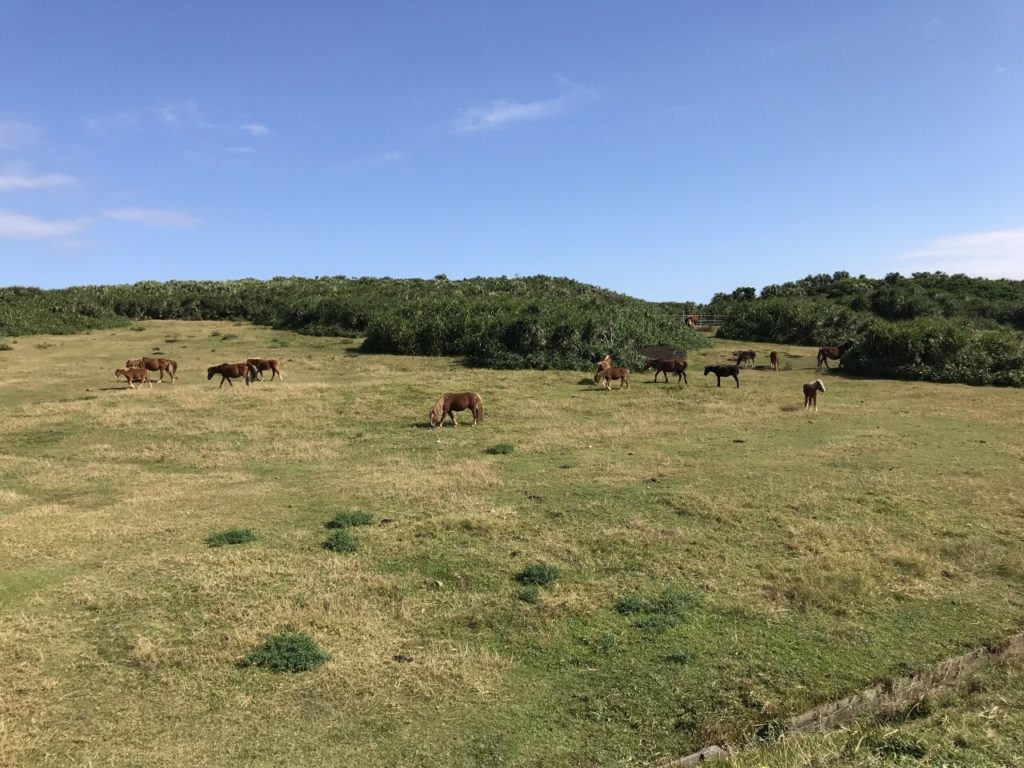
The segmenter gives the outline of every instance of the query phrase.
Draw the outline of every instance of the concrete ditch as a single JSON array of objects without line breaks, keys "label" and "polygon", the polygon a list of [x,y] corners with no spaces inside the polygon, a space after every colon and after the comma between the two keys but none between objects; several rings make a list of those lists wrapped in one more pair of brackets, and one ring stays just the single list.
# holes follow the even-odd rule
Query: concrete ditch
[{"label": "concrete ditch", "polygon": [[[783,733],[788,734],[799,734],[829,732],[850,724],[861,717],[887,711],[906,711],[919,701],[936,696],[947,690],[965,682],[978,671],[991,665],[1008,662],[1024,657],[1024,632],[1020,632],[991,647],[980,648],[961,655],[945,659],[925,670],[882,684],[878,684],[843,699],[822,704],[783,722]],[[687,768],[728,759],[729,753],[716,744],[686,756],[656,763],[657,768]]]}]

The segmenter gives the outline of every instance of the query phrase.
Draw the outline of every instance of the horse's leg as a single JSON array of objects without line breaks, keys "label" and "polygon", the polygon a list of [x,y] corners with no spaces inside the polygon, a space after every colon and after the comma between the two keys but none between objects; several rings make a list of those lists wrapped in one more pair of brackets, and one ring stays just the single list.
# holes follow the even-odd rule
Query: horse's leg
[{"label": "horse's leg", "polygon": [[716,373],[717,386],[720,387],[721,385],[721,376]]}]

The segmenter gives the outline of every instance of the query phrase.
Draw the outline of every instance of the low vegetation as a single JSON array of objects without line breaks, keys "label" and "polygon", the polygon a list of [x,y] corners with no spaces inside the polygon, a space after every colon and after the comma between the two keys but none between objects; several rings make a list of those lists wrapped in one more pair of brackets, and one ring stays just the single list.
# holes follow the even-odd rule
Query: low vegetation
[{"label": "low vegetation", "polygon": [[[361,339],[316,337],[237,321],[146,321],[141,332],[126,324],[82,334],[22,338],[3,357],[0,519],[0,765],[333,765],[341,754],[363,766],[648,766],[716,743],[735,751],[741,766],[1015,765],[1024,739],[1024,684],[1017,668],[996,669],[972,686],[920,708],[823,737],[781,735],[774,726],[803,711],[1017,632],[1024,623],[1024,537],[1015,500],[1023,492],[1024,416],[1016,389],[849,377],[815,369],[813,347],[724,341],[689,352],[690,370],[723,361],[737,348],[778,352],[789,370],[742,369],[740,389],[694,375],[687,386],[637,373],[629,390],[595,388],[589,362],[573,370],[494,370],[466,367],[461,359],[360,353]],[[132,392],[112,383],[113,368],[172,337],[179,381]],[[331,660],[300,674],[276,675],[238,662],[280,658],[264,642],[282,629],[312,637]],[[229,389],[205,378],[209,364],[271,353],[280,358],[288,379]],[[426,413],[439,392],[480,391],[489,409],[481,426],[428,430]],[[231,528],[258,532],[253,545],[209,548],[206,537]],[[816,413],[803,411],[801,385],[820,376],[827,384]],[[357,554],[334,554],[320,545],[337,531],[359,542]],[[334,515],[371,515],[373,524],[324,529]],[[485,450],[504,442],[515,451],[496,458]]]},{"label": "low vegetation", "polygon": [[301,632],[285,631],[270,636],[243,657],[239,662],[240,667],[253,666],[262,667],[274,672],[288,672],[293,673],[311,670],[329,661],[331,656],[324,652],[313,638]]},{"label": "low vegetation", "polygon": [[254,532],[250,529],[230,529],[210,535],[205,541],[211,547],[219,547],[229,545],[235,545],[249,543],[256,539]]}]

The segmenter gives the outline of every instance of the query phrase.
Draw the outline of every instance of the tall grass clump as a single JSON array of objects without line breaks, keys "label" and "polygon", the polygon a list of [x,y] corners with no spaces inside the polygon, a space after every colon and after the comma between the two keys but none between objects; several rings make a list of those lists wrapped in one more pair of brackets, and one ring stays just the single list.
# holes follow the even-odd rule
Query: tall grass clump
[{"label": "tall grass clump", "polygon": [[329,655],[321,649],[314,639],[304,633],[285,631],[268,637],[258,646],[245,655],[239,662],[239,666],[259,666],[275,672],[289,672],[294,673],[309,670],[321,665],[330,659]]},{"label": "tall grass clump", "polygon": [[247,543],[254,541],[256,537],[254,533],[251,529],[229,529],[224,531],[212,534],[205,540],[209,547],[219,547],[229,545],[235,545]]}]

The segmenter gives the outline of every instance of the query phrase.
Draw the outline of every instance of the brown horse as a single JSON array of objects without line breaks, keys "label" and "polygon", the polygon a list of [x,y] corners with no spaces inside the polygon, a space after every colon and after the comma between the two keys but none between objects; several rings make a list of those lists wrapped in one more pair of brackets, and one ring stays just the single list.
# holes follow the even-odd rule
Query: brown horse
[{"label": "brown horse", "polygon": [[630,373],[628,368],[616,367],[600,370],[594,374],[594,383],[597,384],[603,381],[605,390],[610,389],[610,384],[612,380],[620,380],[620,389],[630,387],[630,381],[629,379]]},{"label": "brown horse", "polygon": [[685,321],[688,327],[692,329],[696,329],[700,324],[700,317],[697,315],[692,315],[687,317],[686,317]]},{"label": "brown horse", "polygon": [[256,367],[259,380],[263,380],[262,371],[272,370],[272,380],[279,375],[283,380],[283,374],[280,370],[278,361],[275,359],[249,358],[246,363]]},{"label": "brown horse", "polygon": [[749,367],[754,367],[754,362],[757,356],[756,350],[747,350],[745,351],[739,351],[735,352],[737,365],[741,365],[745,362],[749,362]]},{"label": "brown horse", "polygon": [[806,410],[812,408],[816,412],[817,408],[816,401],[817,393],[826,391],[824,386],[821,380],[817,380],[803,385],[804,401],[804,406]]},{"label": "brown horse", "polygon": [[739,386],[738,374],[740,369],[738,365],[728,364],[710,365],[705,367],[704,375],[706,376],[710,373],[714,373],[717,378],[717,386],[721,387],[721,378],[730,376],[735,379],[737,389]]},{"label": "brown horse", "polygon": [[159,371],[161,383],[165,370],[169,375],[172,383],[174,383],[176,377],[177,363],[173,360],[162,358],[142,357],[142,358],[126,361],[125,368],[132,368],[143,367],[150,371]]},{"label": "brown horse", "polygon": [[824,362],[826,369],[829,369],[828,360],[838,360],[840,369],[842,366],[842,358],[856,342],[849,340],[838,346],[824,347],[819,348],[817,358],[817,366],[818,371]]},{"label": "brown horse", "polygon": [[688,384],[686,373],[687,363],[685,360],[673,359],[658,359],[647,359],[643,370],[655,369],[655,377],[654,381],[657,382],[659,374],[665,374],[665,383],[667,383],[669,372],[677,374],[677,383],[684,381]]},{"label": "brown horse", "polygon": [[599,362],[596,369],[595,374],[601,371],[612,367],[612,363],[610,353],[609,353]]},{"label": "brown horse", "polygon": [[429,423],[432,428],[442,427],[446,417],[450,417],[454,428],[458,425],[454,412],[467,410],[471,410],[473,417],[473,426],[478,425],[483,418],[483,405],[481,396],[474,392],[463,392],[459,393],[446,393],[439,397],[431,409],[429,415]]},{"label": "brown horse", "polygon": [[775,351],[770,351],[770,366],[771,370],[775,371],[779,371],[779,354]]},{"label": "brown horse", "polygon": [[247,387],[258,373],[256,367],[248,363],[223,363],[208,368],[208,380],[219,374],[222,378],[218,388],[222,387],[225,380],[233,387],[231,379],[238,378],[244,378]]},{"label": "brown horse", "polygon": [[152,388],[152,383],[149,377],[149,373],[147,369],[142,367],[128,367],[115,370],[115,380],[119,380],[123,377],[127,381],[129,388],[136,389],[133,382],[146,383]]}]

